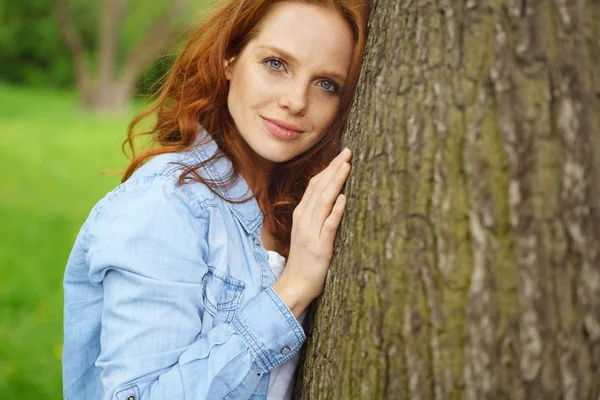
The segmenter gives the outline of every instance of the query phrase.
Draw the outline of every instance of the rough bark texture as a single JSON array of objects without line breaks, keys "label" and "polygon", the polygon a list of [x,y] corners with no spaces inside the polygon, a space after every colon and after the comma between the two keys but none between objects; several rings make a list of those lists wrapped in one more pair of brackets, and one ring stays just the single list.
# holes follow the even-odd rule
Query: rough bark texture
[{"label": "rough bark texture", "polygon": [[296,391],[298,399],[600,399],[600,1],[594,0],[428,0],[374,0],[369,43],[346,143],[354,151],[352,172],[346,187],[349,198],[326,291],[317,303]]}]

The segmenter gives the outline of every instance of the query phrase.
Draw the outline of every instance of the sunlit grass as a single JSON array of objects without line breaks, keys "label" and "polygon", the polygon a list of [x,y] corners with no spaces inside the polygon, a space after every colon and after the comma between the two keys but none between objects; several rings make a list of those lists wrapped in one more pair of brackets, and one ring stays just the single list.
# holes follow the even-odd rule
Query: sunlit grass
[{"label": "sunlit grass", "polygon": [[120,181],[120,175],[104,173],[121,169],[128,163],[120,148],[132,113],[124,117],[102,118],[82,112],[74,93],[0,86],[0,387],[0,396],[3,400],[42,399],[62,399],[60,354],[62,342],[62,280],[65,264],[76,235],[92,206]]}]

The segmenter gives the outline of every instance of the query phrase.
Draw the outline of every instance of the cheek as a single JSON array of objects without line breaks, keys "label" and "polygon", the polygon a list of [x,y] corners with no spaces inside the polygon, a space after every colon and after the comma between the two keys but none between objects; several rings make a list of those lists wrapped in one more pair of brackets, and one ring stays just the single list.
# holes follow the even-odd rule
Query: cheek
[{"label": "cheek", "polygon": [[329,128],[329,127],[334,121],[338,114],[339,108],[339,101],[322,101],[314,107],[315,111],[313,120],[314,126],[317,130],[321,133]]},{"label": "cheek", "polygon": [[245,73],[238,75],[230,88],[230,94],[231,100],[236,102],[238,106],[249,107],[256,107],[271,102],[275,96],[275,87],[272,82],[269,82],[260,71],[254,71],[253,68],[247,68]]}]

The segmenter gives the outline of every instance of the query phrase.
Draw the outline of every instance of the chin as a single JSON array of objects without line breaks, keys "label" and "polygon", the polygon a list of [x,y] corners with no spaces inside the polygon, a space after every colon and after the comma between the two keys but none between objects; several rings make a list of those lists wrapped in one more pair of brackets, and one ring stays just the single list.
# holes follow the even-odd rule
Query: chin
[{"label": "chin", "polygon": [[270,154],[266,156],[265,155],[261,155],[261,157],[273,163],[283,163],[288,161],[292,159],[294,157],[292,156],[287,156],[283,155],[279,156],[272,154]]}]

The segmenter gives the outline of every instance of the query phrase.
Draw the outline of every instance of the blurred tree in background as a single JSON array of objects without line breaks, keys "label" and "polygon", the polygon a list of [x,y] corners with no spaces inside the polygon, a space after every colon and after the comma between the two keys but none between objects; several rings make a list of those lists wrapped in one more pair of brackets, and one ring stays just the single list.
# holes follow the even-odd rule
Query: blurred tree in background
[{"label": "blurred tree in background", "polygon": [[95,24],[97,35],[94,57],[90,57],[84,38],[75,24],[71,4],[78,4],[71,0],[56,0],[61,30],[74,61],[76,81],[85,107],[102,113],[123,113],[133,94],[138,78],[149,64],[165,50],[180,29],[177,25],[192,0],[171,0],[168,5],[157,3],[158,14],[149,25],[136,31],[137,36],[129,47],[121,34],[126,29],[126,17],[129,12],[141,9],[143,4],[136,8],[136,1],[114,0],[106,0],[93,6],[100,8],[94,15],[99,16],[99,21]]},{"label": "blurred tree in background", "polygon": [[76,85],[83,104],[87,109],[102,113],[122,113],[135,93],[148,94],[152,86],[168,69],[176,57],[168,51],[185,29],[194,24],[197,12],[213,1],[207,0],[157,0],[150,2],[139,0],[106,0],[102,1],[80,0],[8,0],[0,3],[0,81],[16,84],[50,87],[69,87]]}]

